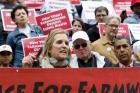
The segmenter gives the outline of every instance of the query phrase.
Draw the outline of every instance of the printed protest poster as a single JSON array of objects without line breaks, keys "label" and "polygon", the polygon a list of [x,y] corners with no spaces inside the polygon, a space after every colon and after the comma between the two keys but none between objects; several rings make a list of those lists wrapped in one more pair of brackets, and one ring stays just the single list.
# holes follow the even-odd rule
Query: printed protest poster
[{"label": "printed protest poster", "polygon": [[[2,9],[1,12],[2,17],[3,27],[5,31],[13,31],[16,27],[15,23],[12,21],[11,16],[11,11],[13,10],[9,9]],[[29,13],[28,15],[29,21],[29,23],[34,24],[38,24],[36,22],[35,15],[36,17],[36,13],[34,9],[28,9]]]},{"label": "printed protest poster", "polygon": [[131,0],[113,0],[113,6],[118,16],[123,12],[121,11],[126,11],[126,12],[128,16],[133,13],[130,8],[131,4]]},{"label": "printed protest poster", "polygon": [[23,48],[24,56],[26,56],[30,54],[35,54],[36,55],[40,49],[41,48],[42,48],[45,42],[44,42],[47,37],[48,36],[42,36],[38,37],[26,38],[22,39],[22,44]]},{"label": "printed protest poster", "polygon": [[45,0],[19,0],[20,2],[28,6],[29,7],[37,9],[40,9],[41,7],[45,2]]},{"label": "printed protest poster", "polygon": [[130,24],[128,25],[131,32],[133,36],[136,40],[140,40],[140,24]]},{"label": "printed protest poster", "polygon": [[68,15],[70,20],[71,20],[72,22],[73,18],[72,12],[73,13],[72,9],[73,11],[72,6],[69,0],[46,0],[44,6],[46,10],[46,14],[47,13],[55,11],[62,9],[67,9]]},{"label": "printed protest poster", "polygon": [[53,30],[57,28],[61,28],[65,30],[67,30],[71,28],[71,22],[70,22],[68,14],[66,9],[62,9],[60,10],[48,13],[43,14],[36,17],[36,20],[38,24],[42,29],[44,34],[48,34],[51,30]]},{"label": "printed protest poster", "polygon": [[[121,23],[118,29],[119,29],[118,32],[117,36],[125,36],[129,38],[131,42],[131,37],[130,32],[128,28],[128,25],[127,24]],[[100,23],[98,24],[100,37],[104,35],[105,35],[105,23]]]},{"label": "printed protest poster", "polygon": [[82,14],[82,19],[95,19],[95,12],[94,14],[95,8],[96,8],[100,6],[102,6],[106,7],[109,11],[109,15],[114,16],[112,15],[116,15],[116,13],[112,5],[105,2],[99,1],[81,1],[83,7]]}]

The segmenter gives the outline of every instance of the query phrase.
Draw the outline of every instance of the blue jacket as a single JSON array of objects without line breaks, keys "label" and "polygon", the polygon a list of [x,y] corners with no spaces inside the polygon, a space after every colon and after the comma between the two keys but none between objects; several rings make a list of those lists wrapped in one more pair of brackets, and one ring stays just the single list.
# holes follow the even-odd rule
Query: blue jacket
[{"label": "blue jacket", "polygon": [[[22,65],[22,60],[24,55],[23,54],[23,49],[21,39],[26,38],[28,37],[24,34],[19,32],[19,28],[17,27],[13,32],[9,33],[7,38],[6,43],[10,45],[12,47],[13,53],[13,58],[12,65],[15,67],[21,67]],[[29,23],[29,26],[31,30],[31,37],[43,36],[41,35],[43,35],[42,31],[40,27],[36,25],[30,25]]]},{"label": "blue jacket", "polygon": [[125,19],[123,23],[134,24],[140,24],[140,18],[137,16],[139,15],[133,14],[131,15],[127,18]]}]

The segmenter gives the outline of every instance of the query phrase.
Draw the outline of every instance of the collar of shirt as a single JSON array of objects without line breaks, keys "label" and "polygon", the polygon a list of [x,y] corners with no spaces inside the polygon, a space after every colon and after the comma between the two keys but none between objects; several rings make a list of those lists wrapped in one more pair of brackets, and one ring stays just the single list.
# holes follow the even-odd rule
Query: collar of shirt
[{"label": "collar of shirt", "polygon": [[108,40],[106,36],[104,36],[100,39],[102,39],[102,43],[103,45],[110,44],[108,45],[113,45],[113,42]]},{"label": "collar of shirt", "polygon": [[[121,68],[125,68],[126,66],[121,63],[119,63],[119,67]],[[130,65],[126,67],[133,67],[134,62],[133,61],[129,64]]]}]

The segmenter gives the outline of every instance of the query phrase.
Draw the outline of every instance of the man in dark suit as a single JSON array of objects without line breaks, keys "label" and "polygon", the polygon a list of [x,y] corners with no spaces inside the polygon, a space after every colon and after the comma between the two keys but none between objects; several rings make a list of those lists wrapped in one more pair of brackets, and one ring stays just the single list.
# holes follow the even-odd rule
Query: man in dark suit
[{"label": "man in dark suit", "polygon": [[117,57],[119,61],[118,64],[115,65],[115,67],[133,67],[140,66],[140,63],[137,61],[132,60],[132,58],[131,58],[133,54],[132,51],[131,42],[130,44],[130,39],[126,38],[128,37],[121,36],[119,38],[118,36],[115,40],[114,45],[114,50]]},{"label": "man in dark suit", "polygon": [[108,16],[109,11],[108,10],[107,8],[103,6],[100,6],[96,8],[95,11],[95,18],[97,22],[96,24],[88,27],[87,26],[86,24],[86,28],[88,28],[87,31],[87,33],[91,42],[93,42],[100,38],[99,30],[98,25],[98,23],[104,23],[106,19]]}]

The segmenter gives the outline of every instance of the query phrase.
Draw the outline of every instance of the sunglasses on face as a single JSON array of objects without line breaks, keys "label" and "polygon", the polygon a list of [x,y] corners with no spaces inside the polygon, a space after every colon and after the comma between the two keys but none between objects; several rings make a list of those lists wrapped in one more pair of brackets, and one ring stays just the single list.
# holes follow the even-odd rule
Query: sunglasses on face
[{"label": "sunglasses on face", "polygon": [[75,50],[76,49],[80,49],[80,47],[84,48],[87,47],[87,43],[81,43],[83,44],[78,45],[80,44],[74,45]]},{"label": "sunglasses on face", "polygon": [[5,56],[7,55],[8,56],[12,54],[11,52],[6,51],[2,51],[1,53],[0,51],[0,55]]}]

